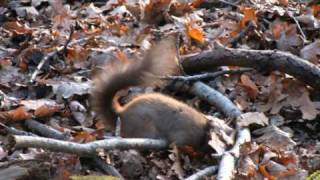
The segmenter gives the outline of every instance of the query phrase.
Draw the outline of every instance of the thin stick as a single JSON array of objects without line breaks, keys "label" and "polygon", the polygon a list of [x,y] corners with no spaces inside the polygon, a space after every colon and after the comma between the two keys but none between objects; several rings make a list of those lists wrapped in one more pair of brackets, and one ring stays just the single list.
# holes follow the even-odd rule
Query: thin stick
[{"label": "thin stick", "polygon": [[233,70],[226,70],[210,73],[206,73],[197,75],[187,76],[164,76],[160,77],[161,79],[168,80],[186,81],[196,81],[208,79],[214,79],[220,76],[227,74],[238,74],[246,72],[249,72],[253,70],[254,69],[248,68],[243,68],[245,69]]},{"label": "thin stick", "polygon": [[215,106],[218,110],[222,112],[228,117],[235,119],[241,115],[241,111],[235,106],[231,100],[219,92],[205,84],[199,81],[195,83],[194,83],[191,89],[191,92],[201,98],[201,99],[206,101]]},{"label": "thin stick", "polygon": [[217,172],[218,168],[217,166],[210,166],[206,168],[202,170],[201,170],[185,179],[186,180],[200,180],[205,178],[206,177],[211,176],[215,174]]},{"label": "thin stick", "polygon": [[62,54],[65,55],[67,51],[68,44],[71,42],[74,31],[74,27],[71,25],[70,29],[70,33],[67,40],[64,45],[63,49],[62,50]]},{"label": "thin stick", "polygon": [[76,154],[80,156],[87,156],[91,157],[96,155],[98,149],[111,150],[120,149],[118,150],[137,149],[152,149],[157,150],[164,149],[168,147],[168,143],[164,140],[149,139],[135,138],[127,138],[129,139],[121,138],[117,138],[95,141],[83,144],[76,143],[74,142],[70,142],[48,138],[38,137],[23,136],[19,136],[13,135],[15,136],[10,136],[9,141],[8,148],[25,148],[29,147],[46,149],[52,151],[58,152],[62,152]]},{"label": "thin stick", "polygon": [[108,173],[108,174],[113,176],[118,177],[121,179],[119,180],[124,180],[123,176],[118,172],[116,168],[115,168],[111,165],[105,162],[105,161],[98,157],[94,158],[91,159],[95,162],[94,163],[98,165],[98,167],[106,173]]},{"label": "thin stick", "polygon": [[0,127],[1,126],[9,133],[13,135],[17,135],[32,136],[38,136],[32,133],[17,129],[13,127],[10,127],[2,123],[0,123]]},{"label": "thin stick", "polygon": [[299,30],[301,35],[302,35],[304,42],[308,41],[307,40],[306,36],[301,27],[300,24],[296,18],[293,14],[289,12],[289,16],[294,20],[298,28],[298,30]]},{"label": "thin stick", "polygon": [[25,121],[25,123],[28,129],[32,129],[31,130],[36,132],[43,136],[52,138],[61,140],[65,140],[69,138],[64,134],[57,130],[52,128],[51,127],[44,124],[37,122],[39,121],[31,120],[32,119]]}]

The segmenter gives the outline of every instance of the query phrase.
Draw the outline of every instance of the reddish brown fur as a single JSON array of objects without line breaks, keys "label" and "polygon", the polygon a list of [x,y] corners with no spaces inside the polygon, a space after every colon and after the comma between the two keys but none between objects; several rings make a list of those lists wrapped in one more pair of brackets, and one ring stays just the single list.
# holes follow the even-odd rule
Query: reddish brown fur
[{"label": "reddish brown fur", "polygon": [[177,67],[175,59],[176,50],[174,40],[163,40],[157,45],[151,48],[142,61],[134,62],[126,64],[117,64],[104,72],[96,78],[96,87],[93,93],[96,111],[105,119],[107,123],[113,127],[115,126],[115,118],[118,114],[121,119],[121,136],[129,138],[160,138],[168,140],[171,143],[175,143],[178,145],[186,145],[199,146],[205,139],[205,132],[207,121],[203,114],[185,104],[167,96],[157,93],[152,93],[138,96],[124,106],[120,106],[115,97],[116,93],[120,90],[132,86],[140,85],[145,83],[149,84],[153,84],[155,79],[149,75],[164,75],[172,73]]}]

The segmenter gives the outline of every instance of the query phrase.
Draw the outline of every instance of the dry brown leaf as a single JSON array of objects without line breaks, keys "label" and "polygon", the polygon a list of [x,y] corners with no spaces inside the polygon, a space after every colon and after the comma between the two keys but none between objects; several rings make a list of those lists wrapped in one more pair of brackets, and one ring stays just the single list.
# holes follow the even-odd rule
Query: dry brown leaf
[{"label": "dry brown leaf", "polygon": [[8,113],[10,116],[10,117],[13,121],[26,120],[31,118],[32,116],[32,114],[28,112],[27,111],[25,107],[23,106],[18,107],[17,109],[9,111]]},{"label": "dry brown leaf", "polygon": [[288,51],[294,54],[298,54],[300,52],[297,50],[301,48],[303,44],[303,40],[301,36],[297,33],[297,28],[295,24],[292,24],[290,25],[280,33],[280,37],[278,41],[277,42],[277,48],[280,50],[284,51]]},{"label": "dry brown leaf", "polygon": [[182,16],[186,14],[186,13],[190,13],[194,8],[193,6],[186,2],[175,2],[170,5],[170,14],[174,15],[175,16]]},{"label": "dry brown leaf", "polygon": [[250,21],[254,21],[252,22],[257,23],[257,19],[255,9],[254,9],[251,7],[241,6],[240,8],[241,12],[245,15],[244,16],[240,21],[240,28],[242,28],[246,27],[246,23]]},{"label": "dry brown leaf", "polygon": [[201,28],[199,26],[198,28],[194,27],[193,27],[191,23],[187,23],[186,26],[187,35],[192,39],[196,40],[198,42],[203,43],[204,41],[204,34]]},{"label": "dry brown leaf", "polygon": [[96,136],[91,133],[83,131],[81,132],[79,132],[75,134],[73,141],[80,143],[80,142],[83,143],[94,141],[96,140]]},{"label": "dry brown leaf", "polygon": [[75,46],[71,48],[71,47],[67,49],[67,60],[71,63],[76,63],[78,61],[86,61],[89,55],[89,51],[83,47],[78,45],[76,46]]},{"label": "dry brown leaf", "polygon": [[306,46],[302,49],[301,48],[300,55],[301,57],[315,64],[319,64],[320,58],[320,40],[318,40]]},{"label": "dry brown leaf", "polygon": [[19,23],[18,21],[7,21],[9,22],[5,22],[2,26],[4,28],[8,30],[16,33],[17,34],[27,34],[32,33],[32,29],[30,29],[27,25]]},{"label": "dry brown leaf", "polygon": [[245,156],[245,157],[242,158],[242,156],[239,160],[237,171],[237,175],[241,176],[242,177],[250,179],[250,178],[254,178],[256,175],[256,166],[255,164],[249,156]]},{"label": "dry brown leaf", "polygon": [[302,94],[302,95],[298,100],[299,106],[300,104],[300,109],[303,115],[302,117],[303,119],[312,120],[316,118],[316,117],[320,112],[318,109],[317,111],[315,104],[311,101],[309,97],[309,93],[307,91]]},{"label": "dry brown leaf", "polygon": [[244,74],[242,74],[240,78],[241,81],[240,81],[242,85],[246,88],[247,92],[250,97],[250,98],[255,99],[257,96],[259,92],[259,90],[255,83],[250,79],[250,77]]},{"label": "dry brown leaf", "polygon": [[200,6],[204,1],[205,0],[192,0],[191,5],[193,8],[196,8]]},{"label": "dry brown leaf", "polygon": [[279,0],[280,5],[287,6],[288,6],[288,2],[289,4],[288,0]]},{"label": "dry brown leaf", "polygon": [[259,129],[253,132],[253,134],[258,135],[263,135],[256,139],[257,142],[264,144],[267,144],[272,147],[276,149],[291,150],[297,144],[290,138],[290,134],[285,132],[278,128],[272,125],[262,129]]},{"label": "dry brown leaf", "polygon": [[165,12],[168,10],[169,5],[171,2],[171,0],[150,0],[148,4],[145,7],[144,11],[144,15],[143,20],[148,23],[157,25],[161,22],[165,20],[164,13]]},{"label": "dry brown leaf", "polygon": [[269,180],[276,180],[276,177],[271,175],[266,169],[267,164],[268,163],[259,165],[259,170],[261,174]]},{"label": "dry brown leaf", "polygon": [[222,142],[219,137],[215,132],[211,131],[210,134],[210,138],[211,138],[209,142],[207,143],[218,153],[216,154],[221,154],[225,151],[226,147],[225,143]]},{"label": "dry brown leaf", "polygon": [[241,119],[240,117],[237,121],[240,126],[245,127],[250,125],[251,124],[258,124],[264,126],[269,124],[269,119],[263,114],[265,113],[255,112],[249,112],[241,115]]},{"label": "dry brown leaf", "polygon": [[319,17],[320,13],[320,5],[319,4],[315,4],[311,6],[312,12],[315,17]]},{"label": "dry brown leaf", "polygon": [[45,105],[41,106],[35,110],[34,115],[39,118],[44,117],[48,117],[53,115],[54,113],[59,112],[62,110],[61,107],[62,106],[54,106]]},{"label": "dry brown leaf", "polygon": [[35,110],[41,107],[42,106],[46,105],[52,107],[58,107],[58,106],[62,108],[65,107],[61,104],[57,104],[57,102],[53,100],[47,99],[39,99],[35,100],[21,100],[19,103],[19,104],[24,106],[27,110]]}]

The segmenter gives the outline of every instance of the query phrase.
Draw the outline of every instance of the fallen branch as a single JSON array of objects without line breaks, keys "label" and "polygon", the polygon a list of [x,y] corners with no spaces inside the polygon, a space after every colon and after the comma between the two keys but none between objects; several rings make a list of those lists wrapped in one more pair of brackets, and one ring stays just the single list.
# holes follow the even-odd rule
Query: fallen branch
[{"label": "fallen branch", "polygon": [[28,132],[14,128],[15,127],[10,127],[2,123],[0,123],[0,126],[4,128],[6,132],[12,135],[16,135],[31,136],[38,136],[30,132]]},{"label": "fallen branch", "polygon": [[186,72],[197,72],[207,70],[217,66],[233,66],[250,67],[255,68],[259,70],[277,70],[289,74],[313,87],[313,88],[320,89],[320,68],[310,63],[306,60],[294,55],[290,53],[274,50],[256,50],[238,49],[226,48],[216,42],[215,48],[211,50],[201,52],[201,53],[189,55],[181,57],[181,62],[183,67]]},{"label": "fallen branch", "polygon": [[[241,115],[241,111],[234,105],[232,101],[225,96],[219,92],[201,82],[197,82],[192,85],[191,92],[203,99],[217,107],[217,109],[223,113],[230,118],[234,119],[238,119]],[[237,136],[236,142],[233,147],[233,148],[228,151],[224,152],[220,162],[218,174],[216,180],[229,180],[233,179],[233,175],[235,167],[235,161],[239,158],[240,148],[241,144],[251,141],[251,137],[249,129],[239,127],[236,122]]]},{"label": "fallen branch", "polygon": [[220,76],[227,74],[237,74],[247,72],[249,72],[253,70],[249,68],[245,68],[247,69],[231,70],[224,70],[211,73],[207,73],[195,75],[189,76],[161,76],[160,78],[165,80],[169,80],[186,81],[196,81],[210,79],[214,79]]},{"label": "fallen branch", "polygon": [[96,158],[92,158],[92,159],[97,166],[106,173],[112,176],[118,177],[120,180],[124,180],[123,176],[117,171],[117,169],[111,165],[102,160],[101,158],[97,157]]},{"label": "fallen branch", "polygon": [[130,138],[126,139],[122,138],[117,138],[95,141],[83,144],[76,143],[74,142],[70,142],[48,138],[39,137],[23,136],[9,136],[8,143],[9,141],[8,148],[30,148],[28,147],[36,148],[41,148],[57,152],[62,152],[76,154],[80,156],[87,156],[91,157],[96,155],[98,149],[111,150],[120,149],[118,150],[137,149],[153,149],[158,150],[167,148],[168,146],[167,142],[163,140],[149,139]]},{"label": "fallen branch", "polygon": [[186,180],[199,180],[203,179],[208,176],[213,175],[218,169],[218,167],[216,166],[210,166],[206,168],[202,170],[201,170],[185,179]]},{"label": "fallen branch", "polygon": [[218,180],[229,180],[233,179],[234,175],[235,165],[237,159],[239,158],[240,154],[240,147],[243,143],[252,141],[251,140],[251,137],[250,132],[248,128],[239,129],[237,132],[237,139],[235,144],[231,150],[224,152],[224,153],[221,160],[219,165],[219,169],[218,174],[216,178]]},{"label": "fallen branch", "polygon": [[232,101],[225,96],[219,92],[215,90],[207,85],[199,81],[195,83],[194,83],[191,89],[191,92],[201,98],[201,99],[206,101],[215,106],[220,111],[226,115],[226,116],[234,119],[241,115],[241,111],[234,105]]},{"label": "fallen branch", "polygon": [[31,131],[36,132],[43,136],[55,139],[63,140],[67,140],[69,138],[65,135],[67,134],[62,133],[59,131],[55,129],[51,128],[51,127],[38,122],[39,121],[31,120],[26,120],[25,123],[28,129],[33,130]]},{"label": "fallen branch", "polygon": [[[50,138],[62,140],[67,140],[68,138],[66,135],[66,134],[60,132],[52,128],[51,127],[38,122],[39,121],[32,120],[29,120],[25,121],[25,123],[28,128],[39,133],[39,134]],[[98,156],[96,157],[90,157],[91,160],[102,170],[106,173],[113,176],[119,177],[120,179],[124,179],[121,175],[112,165],[108,164],[99,157]]]}]

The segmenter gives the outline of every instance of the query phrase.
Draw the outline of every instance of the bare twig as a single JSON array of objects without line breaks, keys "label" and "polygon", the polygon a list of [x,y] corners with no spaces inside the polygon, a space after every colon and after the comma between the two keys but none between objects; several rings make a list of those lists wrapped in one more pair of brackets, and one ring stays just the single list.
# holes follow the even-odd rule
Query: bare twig
[{"label": "bare twig", "polygon": [[224,0],[220,0],[218,1],[224,4],[229,5],[236,8],[239,8],[237,4],[238,3],[232,3]]},{"label": "bare twig", "polygon": [[67,51],[68,44],[71,42],[74,31],[74,27],[72,25],[70,28],[70,32],[69,36],[62,49],[63,50],[61,50],[63,55],[65,55]]},{"label": "bare twig", "polygon": [[199,180],[203,179],[208,176],[211,176],[217,172],[218,168],[217,166],[210,166],[206,168],[202,170],[201,170],[185,179],[186,180]]},{"label": "bare twig", "polygon": [[226,74],[237,74],[245,72],[249,72],[253,70],[249,68],[245,68],[247,69],[231,70],[224,70],[211,73],[206,73],[197,75],[187,76],[164,76],[160,77],[161,79],[168,80],[186,81],[196,81],[208,79],[213,79]]},{"label": "bare twig", "polygon": [[191,92],[196,95],[200,97],[202,99],[217,107],[218,110],[222,112],[228,117],[236,119],[237,117],[241,115],[241,111],[234,105],[232,101],[225,96],[219,92],[210,87],[205,84],[201,82],[198,82],[194,83],[191,89]]},{"label": "bare twig", "polygon": [[91,159],[95,162],[94,163],[98,165],[98,167],[106,173],[113,176],[118,177],[121,179],[119,180],[124,180],[123,176],[115,169],[112,165],[108,164],[100,158],[98,157],[93,158]]},{"label": "bare twig", "polygon": [[25,148],[29,147],[46,149],[52,151],[69,153],[76,154],[80,156],[87,156],[91,157],[96,155],[98,149],[111,150],[117,149],[121,150],[132,149],[153,149],[158,150],[167,148],[168,146],[167,142],[164,140],[133,138],[126,139],[122,138],[118,138],[110,139],[95,141],[83,144],[52,139],[50,138],[37,137],[23,136],[10,136],[9,141],[8,148]]},{"label": "bare twig", "polygon": [[35,70],[32,75],[30,81],[30,83],[34,83],[35,80],[37,75],[41,72],[40,71],[45,63],[50,59],[56,55],[58,51],[62,49],[64,47],[58,47],[56,51],[48,53],[40,62]]},{"label": "bare twig", "polygon": [[[67,140],[68,138],[66,135],[50,127],[40,123],[38,121],[32,120],[27,120],[25,123],[29,129],[33,130],[46,137],[63,140]],[[124,179],[121,175],[112,165],[108,164],[101,159],[101,158],[97,156],[95,158],[94,156],[89,158],[101,169],[106,173],[113,176],[119,177],[120,179]]]},{"label": "bare twig", "polygon": [[38,136],[32,133],[17,129],[13,127],[10,127],[2,123],[0,123],[0,126],[4,128],[5,128],[5,130],[9,133],[13,135],[17,135],[30,136]]},{"label": "bare twig", "polygon": [[250,142],[251,141],[251,137],[249,129],[245,128],[241,129],[239,128],[236,142],[232,149],[224,153],[221,160],[219,165],[219,169],[218,174],[216,179],[219,180],[229,180],[233,179],[234,175],[233,175],[235,167],[236,160],[239,158],[240,149],[240,145],[241,145],[246,142]]},{"label": "bare twig", "polygon": [[214,49],[202,52],[197,54],[189,55],[181,57],[182,66],[186,72],[195,72],[207,70],[217,66],[233,66],[250,67],[255,68],[259,70],[277,70],[288,74],[293,76],[298,79],[308,84],[316,89],[320,89],[320,68],[313,64],[301,58],[290,53],[274,50],[253,50],[241,49],[225,48],[217,43]]},{"label": "bare twig", "polygon": [[61,140],[65,140],[69,138],[64,134],[59,131],[56,130],[52,128],[51,127],[38,122],[39,121],[31,120],[26,120],[25,123],[28,129],[32,129],[31,130],[36,132],[43,136],[52,138]]},{"label": "bare twig", "polygon": [[300,31],[300,35],[301,34],[304,41],[305,43],[307,40],[306,36],[301,27],[300,24],[296,18],[292,13],[293,12],[288,11],[290,12],[288,13],[290,17],[294,20],[297,26],[299,31]]}]

